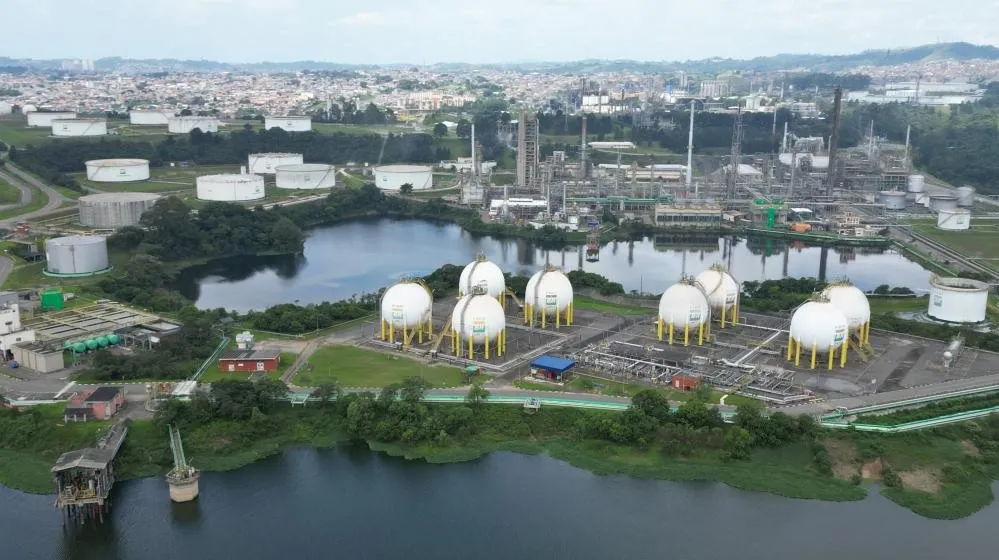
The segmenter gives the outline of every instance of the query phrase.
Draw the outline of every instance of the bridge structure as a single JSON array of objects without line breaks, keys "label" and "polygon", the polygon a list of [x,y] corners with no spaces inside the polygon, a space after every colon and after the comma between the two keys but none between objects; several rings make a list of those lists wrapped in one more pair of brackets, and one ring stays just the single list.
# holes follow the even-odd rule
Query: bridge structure
[{"label": "bridge structure", "polygon": [[110,493],[116,481],[115,460],[128,432],[128,423],[123,421],[112,425],[98,437],[96,446],[68,452],[61,455],[52,469],[56,486],[56,505],[70,521],[81,524],[91,521],[103,522],[104,514],[110,507]]}]

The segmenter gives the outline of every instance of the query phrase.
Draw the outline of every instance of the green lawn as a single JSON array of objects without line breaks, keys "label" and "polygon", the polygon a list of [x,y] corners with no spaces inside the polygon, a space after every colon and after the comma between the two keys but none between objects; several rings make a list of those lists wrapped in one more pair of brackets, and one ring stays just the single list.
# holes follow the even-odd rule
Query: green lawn
[{"label": "green lawn", "polygon": [[32,193],[32,198],[31,202],[23,206],[0,211],[0,219],[10,219],[31,212],[36,211],[44,207],[48,202],[48,195],[39,190],[29,186]]},{"label": "green lawn", "polygon": [[20,202],[20,190],[12,185],[0,180],[0,204],[12,204]]},{"label": "green lawn", "polygon": [[[359,125],[327,123],[318,123],[314,122],[312,126],[314,130],[322,134],[342,133],[351,134],[378,134],[383,135],[388,133],[401,134],[417,132],[412,126],[406,125]],[[426,128],[421,126],[420,132],[424,132]]]},{"label": "green lawn", "polygon": [[925,311],[928,305],[928,301],[926,297],[906,298],[881,298],[871,297],[869,301],[872,313],[887,313],[900,312]]},{"label": "green lawn", "polygon": [[51,130],[47,128],[27,128],[24,120],[0,119],[0,141],[13,146],[21,147],[32,143],[37,144],[51,139]]},{"label": "green lawn", "polygon": [[656,312],[655,308],[648,307],[644,307],[637,305],[626,305],[613,303],[578,295],[574,297],[574,307],[577,309],[583,309],[607,313],[622,315],[651,315]]},{"label": "green lawn", "polygon": [[945,231],[937,229],[934,221],[921,220],[909,222],[914,230],[968,256],[988,260],[986,264],[999,269],[999,228],[999,224],[987,223],[972,220],[972,230],[964,231]]},{"label": "green lawn", "polygon": [[398,354],[386,353],[349,346],[324,346],[316,351],[307,362],[312,371],[307,366],[298,372],[293,380],[296,385],[304,386],[317,385],[334,378],[344,387],[382,387],[400,382],[409,377],[423,377],[431,386],[461,386],[465,380],[464,373],[456,367],[428,365]]},{"label": "green lawn", "polygon": [[[223,371],[216,365],[207,369],[199,380],[204,383],[210,383],[223,380],[248,380],[251,374],[250,372],[233,372]],[[277,370],[267,373],[265,378],[272,379],[280,379],[286,369],[292,365],[297,357],[297,353],[287,352],[282,352],[280,356],[280,364]]]},{"label": "green lawn", "polygon": [[203,175],[225,173],[239,173],[240,166],[236,165],[227,166],[201,166],[177,167],[166,167],[150,168],[150,180],[128,183],[106,183],[87,181],[85,173],[78,173],[70,174],[82,185],[106,192],[165,192],[194,190],[196,177]]}]

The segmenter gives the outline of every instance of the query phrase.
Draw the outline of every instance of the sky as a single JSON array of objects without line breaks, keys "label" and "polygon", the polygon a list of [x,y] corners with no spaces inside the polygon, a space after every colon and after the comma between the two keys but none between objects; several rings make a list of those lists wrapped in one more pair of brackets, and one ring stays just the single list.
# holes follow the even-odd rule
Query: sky
[{"label": "sky", "polygon": [[103,57],[204,59],[232,62],[317,60],[344,63],[375,64],[396,63],[562,61],[587,59],[686,60],[716,57],[747,58],[785,53],[842,54],[939,42],[961,41],[999,45],[999,0],[704,0],[679,2],[668,0],[69,0],[0,0],[0,14],[18,18],[20,25],[5,24],[0,35],[0,56],[19,58],[99,58]]}]

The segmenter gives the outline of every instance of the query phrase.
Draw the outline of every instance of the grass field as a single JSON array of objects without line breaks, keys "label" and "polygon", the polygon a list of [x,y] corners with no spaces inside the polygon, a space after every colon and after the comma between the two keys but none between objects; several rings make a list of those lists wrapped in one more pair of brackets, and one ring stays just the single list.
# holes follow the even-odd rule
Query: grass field
[{"label": "grass field", "polygon": [[48,195],[38,189],[28,186],[32,193],[32,198],[31,202],[23,206],[7,209],[0,211],[0,219],[10,219],[31,212],[36,211],[44,207],[48,202]]},{"label": "grass field", "polygon": [[[206,370],[200,379],[201,382],[210,383],[222,380],[248,380],[251,374],[250,372],[234,372],[222,371],[217,365]],[[289,352],[282,352],[280,358],[280,364],[278,369],[266,374],[266,379],[279,379],[286,369],[292,365],[297,357],[297,354]]]},{"label": "grass field", "polygon": [[46,142],[51,140],[51,130],[47,128],[26,128],[25,121],[21,120],[5,119],[0,119],[0,141],[10,145],[20,147],[28,144]]},{"label": "grass field", "polygon": [[190,190],[194,190],[196,177],[203,175],[225,173],[239,173],[239,165],[229,166],[206,166],[170,167],[150,168],[150,180],[128,183],[104,183],[87,181],[85,173],[76,173],[71,175],[82,185],[106,192],[149,192],[153,193]]},{"label": "grass field", "polygon": [[0,204],[14,204],[20,202],[20,190],[12,185],[9,184],[2,180],[0,180]]},{"label": "grass field", "polygon": [[296,385],[306,386],[317,385],[335,378],[344,387],[382,387],[400,382],[409,377],[422,377],[428,384],[436,387],[447,386],[458,386],[464,384],[464,373],[457,368],[442,366],[431,366],[400,355],[385,353],[349,346],[324,346],[316,351],[308,361],[308,367],[300,371],[293,380]]},{"label": "grass field", "polygon": [[378,134],[383,135],[388,133],[401,134],[427,131],[425,127],[421,125],[418,130],[408,125],[359,125],[327,123],[314,123],[312,125],[314,130],[322,134],[342,133],[351,134]]},{"label": "grass field", "polygon": [[980,221],[974,222],[970,231],[945,231],[937,229],[934,221],[918,220],[910,223],[914,230],[968,256],[986,260],[988,264],[994,268],[999,268],[999,223],[984,223]]},{"label": "grass field", "polygon": [[620,315],[650,315],[655,313],[655,309],[646,307],[618,304],[599,300],[583,296],[574,296],[574,307],[577,309],[582,309]]}]

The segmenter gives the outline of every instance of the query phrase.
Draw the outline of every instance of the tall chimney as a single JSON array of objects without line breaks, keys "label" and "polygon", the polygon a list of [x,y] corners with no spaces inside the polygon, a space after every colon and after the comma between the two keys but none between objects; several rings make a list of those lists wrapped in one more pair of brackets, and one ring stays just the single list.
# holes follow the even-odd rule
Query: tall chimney
[{"label": "tall chimney", "polygon": [[826,181],[826,195],[831,197],[837,174],[837,150],[840,122],[842,103],[842,87],[836,87],[834,93],[834,101],[832,119],[832,124],[829,149],[829,157]]}]

